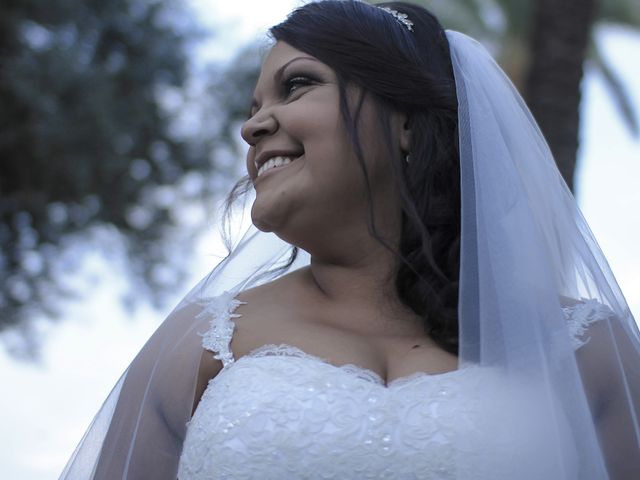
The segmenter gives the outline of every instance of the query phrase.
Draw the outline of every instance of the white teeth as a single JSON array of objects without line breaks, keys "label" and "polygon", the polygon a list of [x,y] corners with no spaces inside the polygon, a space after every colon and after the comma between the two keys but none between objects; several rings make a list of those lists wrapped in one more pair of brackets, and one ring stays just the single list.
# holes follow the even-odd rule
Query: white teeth
[{"label": "white teeth", "polygon": [[258,176],[262,175],[266,171],[272,168],[286,165],[292,162],[296,157],[287,157],[277,156],[271,158],[260,167],[258,171]]}]

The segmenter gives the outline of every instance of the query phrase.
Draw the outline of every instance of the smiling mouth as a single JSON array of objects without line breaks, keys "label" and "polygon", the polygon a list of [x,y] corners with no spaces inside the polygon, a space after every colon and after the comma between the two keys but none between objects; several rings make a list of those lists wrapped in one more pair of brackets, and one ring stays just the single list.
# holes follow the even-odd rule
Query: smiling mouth
[{"label": "smiling mouth", "polygon": [[296,157],[294,156],[277,156],[270,159],[266,162],[259,168],[257,173],[257,177],[259,177],[270,171],[275,170],[281,169],[299,159],[302,155]]}]

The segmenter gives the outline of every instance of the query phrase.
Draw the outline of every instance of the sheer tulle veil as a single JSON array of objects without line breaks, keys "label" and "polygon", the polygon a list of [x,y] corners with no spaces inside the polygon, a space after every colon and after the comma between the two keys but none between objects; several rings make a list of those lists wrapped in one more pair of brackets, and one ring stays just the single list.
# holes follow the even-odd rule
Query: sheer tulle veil
[{"label": "sheer tulle veil", "polygon": [[[544,461],[534,465],[523,459],[517,473],[498,471],[492,458],[468,459],[474,445],[456,444],[455,468],[447,478],[536,479],[575,479],[640,478],[640,334],[624,298],[601,251],[557,169],[547,145],[526,106],[501,69],[479,43],[461,33],[447,31],[459,103],[459,135],[462,201],[462,232],[459,305],[460,369],[470,365],[492,368],[503,373],[502,397],[509,396],[519,407],[486,426],[486,436],[511,426],[504,424],[514,419],[523,437]],[[227,258],[196,286],[167,318],[129,366],[105,402],[63,472],[61,479],[175,479],[182,443],[193,407],[196,376],[203,351],[199,334],[207,330],[208,320],[199,313],[209,297],[234,293],[269,280],[308,263],[306,254],[287,267],[291,247],[273,235],[262,233],[251,226]],[[598,306],[608,319],[590,324],[583,333],[586,343],[575,351],[562,307],[583,303]],[[492,385],[485,385],[487,399],[499,394]]]}]

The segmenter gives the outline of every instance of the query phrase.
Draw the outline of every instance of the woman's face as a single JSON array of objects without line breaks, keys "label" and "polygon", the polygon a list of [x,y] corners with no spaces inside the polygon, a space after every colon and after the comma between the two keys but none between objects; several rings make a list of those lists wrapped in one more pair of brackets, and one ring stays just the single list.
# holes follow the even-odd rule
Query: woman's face
[{"label": "woman's face", "polygon": [[[247,168],[254,185],[256,196],[252,209],[252,221],[262,231],[273,231],[286,240],[303,248],[307,242],[334,231],[348,234],[357,228],[366,227],[367,199],[363,173],[350,142],[340,113],[338,84],[335,72],[325,64],[283,42],[277,42],[265,60],[255,90],[251,115],[242,128],[242,137],[250,145],[247,156]],[[391,191],[390,166],[382,154],[384,147],[379,135],[373,102],[369,95],[365,99],[360,116],[359,133],[374,199],[374,209],[389,209],[389,197],[378,203],[375,199],[382,196],[388,197]],[[352,113],[359,89],[348,86],[347,94]]]}]

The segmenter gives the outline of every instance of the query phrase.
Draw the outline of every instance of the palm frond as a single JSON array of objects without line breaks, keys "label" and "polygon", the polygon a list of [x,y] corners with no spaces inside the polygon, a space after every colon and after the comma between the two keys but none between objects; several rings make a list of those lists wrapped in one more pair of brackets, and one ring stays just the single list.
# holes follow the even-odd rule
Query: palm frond
[{"label": "palm frond", "polygon": [[634,137],[638,138],[640,132],[637,118],[632,101],[623,82],[606,58],[603,53],[597,42],[592,41],[590,46],[589,57],[601,74],[615,104],[626,126]]},{"label": "palm frond", "polygon": [[616,0],[614,1],[608,0],[600,2],[597,21],[600,22],[607,22],[622,25],[636,29],[640,29],[640,2],[637,0]]},{"label": "palm frond", "polygon": [[422,5],[437,16],[445,28],[461,31],[480,40],[493,37],[495,33],[488,26],[483,15],[482,6],[483,1],[479,0],[419,0],[415,3]]},{"label": "palm frond", "polygon": [[531,19],[533,12],[533,6],[534,2],[530,0],[492,0],[500,10],[501,9],[506,20],[506,33],[513,37],[522,37],[527,38],[531,27]]}]

